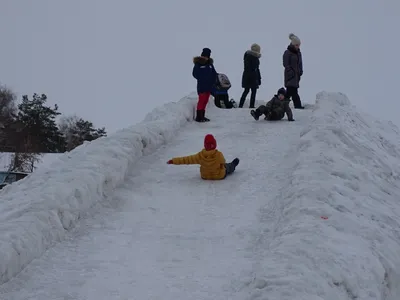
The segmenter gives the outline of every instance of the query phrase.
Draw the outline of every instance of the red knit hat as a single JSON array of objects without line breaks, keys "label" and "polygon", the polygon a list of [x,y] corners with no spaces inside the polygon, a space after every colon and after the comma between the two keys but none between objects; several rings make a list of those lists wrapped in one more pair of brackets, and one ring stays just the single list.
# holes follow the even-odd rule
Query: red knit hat
[{"label": "red knit hat", "polygon": [[204,147],[207,151],[216,149],[217,145],[217,143],[213,135],[212,134],[208,134],[205,136],[204,143]]}]

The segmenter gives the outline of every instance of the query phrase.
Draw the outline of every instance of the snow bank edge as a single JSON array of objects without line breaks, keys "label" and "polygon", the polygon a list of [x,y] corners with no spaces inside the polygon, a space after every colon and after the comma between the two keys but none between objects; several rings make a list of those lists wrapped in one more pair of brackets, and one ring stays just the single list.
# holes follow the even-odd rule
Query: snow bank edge
[{"label": "snow bank edge", "polygon": [[[394,171],[400,167],[400,131],[391,124],[372,120],[365,114],[358,113],[344,93],[319,92],[317,96],[310,124],[303,129],[297,149],[297,154],[291,161],[293,171],[288,178],[287,186],[282,192],[281,196],[265,207],[267,214],[273,207],[277,208],[264,237],[266,250],[262,265],[250,285],[253,290],[249,299],[260,299],[267,295],[273,299],[319,299],[323,300],[354,299],[398,299],[400,294],[398,284],[400,277],[400,254],[397,250],[400,246],[399,217],[400,209],[396,195],[400,194],[400,185],[396,183],[400,178]],[[388,181],[382,190],[374,180]],[[383,149],[382,139],[390,145]],[[389,130],[393,131],[392,136],[384,136]],[[357,150],[364,150],[364,155],[357,154]],[[377,175],[381,166],[383,170],[382,174]],[[373,195],[374,199],[369,199],[369,193]],[[379,203],[377,199],[383,199],[384,203]],[[380,206],[386,206],[379,213]]]},{"label": "snow bank edge", "polygon": [[178,101],[166,104],[155,109],[148,114],[143,121],[133,126],[118,131],[110,136],[86,143],[70,152],[63,155],[48,168],[39,170],[25,179],[5,188],[0,193],[0,204],[2,208],[0,212],[0,284],[5,283],[21,271],[34,259],[39,257],[53,244],[62,240],[66,232],[74,227],[82,214],[95,204],[100,201],[115,188],[123,182],[128,171],[142,156],[153,152],[173,138],[179,129],[187,123],[192,121],[197,95],[193,93]]}]

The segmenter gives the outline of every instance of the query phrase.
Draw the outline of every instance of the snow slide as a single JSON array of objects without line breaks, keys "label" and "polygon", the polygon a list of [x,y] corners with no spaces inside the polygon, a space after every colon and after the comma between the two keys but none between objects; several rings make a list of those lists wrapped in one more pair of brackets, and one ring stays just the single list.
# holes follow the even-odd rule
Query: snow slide
[{"label": "snow slide", "polygon": [[[188,123],[193,114],[195,95],[153,111],[143,122],[109,137],[79,147],[53,164],[53,169],[39,170],[30,177],[0,192],[0,232],[1,276],[0,299],[18,300],[25,299],[108,299],[164,299],[227,299],[231,300],[281,299],[328,300],[367,299],[399,300],[400,264],[399,200],[400,130],[393,125],[380,122],[358,112],[342,93],[318,93],[314,110],[294,111],[296,122],[277,122],[255,121],[250,117],[248,109],[220,110],[209,105],[210,124]],[[165,163],[170,157],[199,152],[205,133],[213,133],[227,160],[239,157],[241,161],[235,174],[223,181],[201,181],[196,166],[170,166]]]},{"label": "snow slide", "polygon": [[39,257],[54,243],[62,240],[67,232],[75,226],[77,222],[88,209],[101,200],[123,182],[127,173],[142,156],[155,150],[175,136],[180,127],[193,118],[193,111],[196,100],[196,95],[190,95],[175,103],[170,103],[160,108],[156,109],[146,117],[144,121],[134,126],[122,130],[112,135],[81,146],[66,154],[59,157],[56,161],[45,168],[40,168],[31,175],[24,179],[4,188],[0,193],[0,284],[5,282],[18,273],[35,258]]}]

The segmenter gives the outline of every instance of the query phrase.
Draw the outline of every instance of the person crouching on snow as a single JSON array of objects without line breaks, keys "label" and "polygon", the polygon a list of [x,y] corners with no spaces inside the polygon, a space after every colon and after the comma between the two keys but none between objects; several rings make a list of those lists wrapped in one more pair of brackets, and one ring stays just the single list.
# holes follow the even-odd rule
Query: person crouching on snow
[{"label": "person crouching on snow", "polygon": [[217,145],[216,139],[210,134],[206,134],[204,141],[204,148],[199,152],[193,155],[181,157],[176,157],[168,161],[167,164],[181,165],[184,164],[189,165],[196,164],[200,164],[200,174],[202,179],[207,180],[220,180],[224,179],[229,175],[233,173],[239,163],[239,159],[235,158],[232,162],[226,163],[223,153],[216,149]]},{"label": "person crouching on snow", "polygon": [[194,57],[193,60],[194,65],[192,73],[193,77],[197,80],[197,87],[198,99],[196,115],[195,121],[200,122],[207,122],[211,120],[207,118],[205,116],[206,105],[207,106],[211,92],[216,81],[217,73],[215,69],[213,64],[213,60],[210,56],[212,51],[208,48],[204,48],[202,51],[201,56]]},{"label": "person crouching on snow", "polygon": [[286,92],[285,88],[280,88],[277,93],[273,98],[264,105],[259,106],[256,110],[251,110],[250,114],[252,115],[255,120],[259,120],[259,117],[264,114],[265,116],[265,120],[280,120],[284,117],[286,112],[288,121],[294,121],[293,116],[292,110],[289,106],[290,100],[286,98]]},{"label": "person crouching on snow", "polygon": [[238,108],[236,103],[233,99],[229,100],[229,96],[228,91],[230,89],[231,85],[229,78],[224,74],[220,73],[217,74],[217,79],[216,83],[213,88],[211,94],[214,98],[214,102],[216,107],[224,109]]}]

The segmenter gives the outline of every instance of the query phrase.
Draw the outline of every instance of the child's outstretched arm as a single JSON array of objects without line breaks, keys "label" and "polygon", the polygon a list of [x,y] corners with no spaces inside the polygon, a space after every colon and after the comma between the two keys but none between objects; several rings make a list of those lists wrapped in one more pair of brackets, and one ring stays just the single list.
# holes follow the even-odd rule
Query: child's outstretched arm
[{"label": "child's outstretched arm", "polygon": [[168,161],[167,164],[181,165],[184,164],[188,165],[195,164],[200,164],[200,157],[199,153],[197,153],[192,155],[181,157],[176,157]]}]

